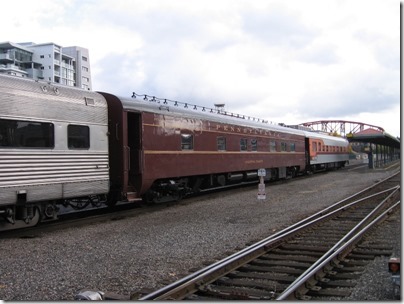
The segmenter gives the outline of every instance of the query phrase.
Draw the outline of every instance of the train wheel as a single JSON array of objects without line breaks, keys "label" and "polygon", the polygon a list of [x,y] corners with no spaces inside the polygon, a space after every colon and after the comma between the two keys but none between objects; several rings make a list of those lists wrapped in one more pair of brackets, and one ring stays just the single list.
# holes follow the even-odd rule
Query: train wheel
[{"label": "train wheel", "polygon": [[0,221],[0,232],[3,231],[13,230],[18,229],[24,228],[33,227],[40,223],[41,219],[41,213],[39,207],[35,206],[32,206],[30,211],[28,215],[24,218],[20,219],[15,219],[14,215],[10,212],[8,213],[8,217],[9,218],[4,221]]},{"label": "train wheel", "polygon": [[146,192],[142,197],[143,202],[149,205],[155,203],[156,196],[155,196],[153,191],[150,190]]},{"label": "train wheel", "polygon": [[93,195],[89,197],[90,199],[91,205],[95,207],[100,207],[104,204],[107,204],[107,200],[105,196],[97,195]]}]

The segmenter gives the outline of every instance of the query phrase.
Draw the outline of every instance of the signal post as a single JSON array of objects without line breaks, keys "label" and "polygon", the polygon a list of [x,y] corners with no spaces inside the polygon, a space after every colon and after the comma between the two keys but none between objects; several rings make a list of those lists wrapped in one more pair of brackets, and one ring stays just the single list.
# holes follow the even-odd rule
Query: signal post
[{"label": "signal post", "polygon": [[258,170],[258,175],[260,179],[260,183],[258,185],[258,193],[257,198],[260,200],[264,200],[266,199],[266,195],[265,188],[264,178],[266,175],[266,170],[263,168],[259,169]]}]

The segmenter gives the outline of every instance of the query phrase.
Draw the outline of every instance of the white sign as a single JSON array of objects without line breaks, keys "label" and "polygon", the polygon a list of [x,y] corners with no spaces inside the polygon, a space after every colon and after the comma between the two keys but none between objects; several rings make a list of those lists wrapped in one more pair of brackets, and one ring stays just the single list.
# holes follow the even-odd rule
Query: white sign
[{"label": "white sign", "polygon": [[266,170],[263,168],[259,169],[258,170],[258,176],[266,176]]}]

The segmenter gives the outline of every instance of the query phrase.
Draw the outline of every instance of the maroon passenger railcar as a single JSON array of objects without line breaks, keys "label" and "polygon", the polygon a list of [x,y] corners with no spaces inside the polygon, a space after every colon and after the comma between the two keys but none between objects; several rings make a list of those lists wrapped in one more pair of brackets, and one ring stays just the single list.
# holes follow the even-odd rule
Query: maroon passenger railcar
[{"label": "maroon passenger railcar", "polygon": [[158,202],[177,199],[188,193],[210,188],[257,179],[257,169],[265,168],[267,173],[266,180],[291,177],[306,170],[305,143],[305,136],[303,131],[226,115],[219,111],[211,113],[203,108],[186,109],[182,106],[126,98],[119,98],[110,94],[102,93],[107,100],[109,113],[110,177],[112,196],[116,199],[126,199],[130,201],[141,198],[151,202]]}]

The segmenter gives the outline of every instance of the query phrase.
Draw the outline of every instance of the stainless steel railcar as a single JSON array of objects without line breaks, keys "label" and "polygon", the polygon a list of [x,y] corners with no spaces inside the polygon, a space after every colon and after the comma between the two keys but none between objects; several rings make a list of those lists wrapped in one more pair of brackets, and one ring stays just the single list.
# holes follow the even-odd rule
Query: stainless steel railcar
[{"label": "stainless steel railcar", "polygon": [[10,76],[0,75],[0,216],[6,220],[0,222],[0,231],[6,224],[13,224],[13,227],[35,225],[39,220],[55,217],[59,204],[69,204],[78,207],[89,202],[98,203],[109,191],[108,118],[106,102],[102,96],[96,93],[40,81],[36,81]]}]

